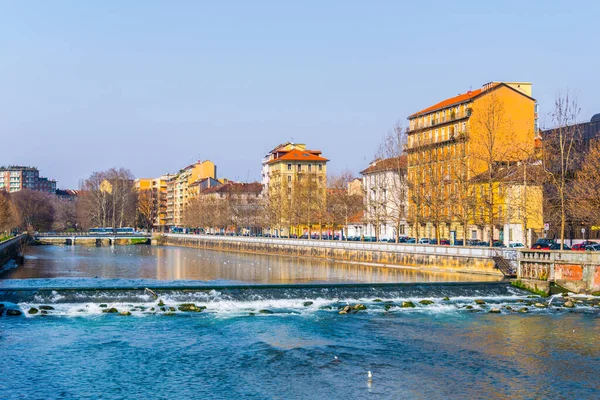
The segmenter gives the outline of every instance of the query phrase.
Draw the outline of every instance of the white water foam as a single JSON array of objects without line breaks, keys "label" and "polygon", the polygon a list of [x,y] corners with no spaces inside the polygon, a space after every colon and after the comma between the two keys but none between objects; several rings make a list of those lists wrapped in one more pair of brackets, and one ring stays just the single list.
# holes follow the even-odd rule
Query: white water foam
[{"label": "white water foam", "polygon": [[[115,307],[119,312],[128,311],[135,316],[142,316],[168,313],[192,315],[210,315],[214,317],[233,317],[253,314],[257,316],[297,315],[304,316],[320,313],[338,313],[339,309],[347,305],[363,304],[368,308],[360,314],[409,313],[423,313],[438,314],[461,313],[466,311],[468,306],[474,307],[468,311],[486,312],[493,308],[499,308],[504,313],[510,313],[509,306],[516,310],[526,306],[529,312],[546,312],[555,310],[560,305],[556,295],[549,300],[550,308],[537,308],[532,304],[538,302],[546,303],[545,299],[528,295],[482,296],[456,296],[447,301],[442,298],[415,296],[379,298],[375,302],[373,297],[315,298],[304,298],[282,299],[264,298],[256,293],[247,300],[237,300],[216,290],[207,292],[175,293],[161,296],[157,299],[145,292],[125,301],[89,302],[91,295],[86,295],[87,302],[59,302],[66,297],[54,291],[51,297],[43,299],[37,296],[30,302],[23,302],[18,305],[26,316],[33,317],[40,316],[41,312],[31,315],[27,313],[31,307],[40,309],[40,305],[50,305],[55,309],[47,311],[49,315],[70,316],[94,316],[103,315],[105,310]],[[198,314],[178,310],[182,303],[193,303],[200,307],[207,307]],[[577,309],[600,311],[599,306],[577,303]],[[426,305],[418,303],[424,299],[433,301],[433,304]],[[415,307],[402,307],[402,302],[412,302]],[[486,304],[475,304],[475,300],[483,300]],[[591,296],[577,296],[577,298],[586,299]],[[164,304],[165,311],[161,310],[160,301]],[[108,295],[100,292],[99,299]]]}]

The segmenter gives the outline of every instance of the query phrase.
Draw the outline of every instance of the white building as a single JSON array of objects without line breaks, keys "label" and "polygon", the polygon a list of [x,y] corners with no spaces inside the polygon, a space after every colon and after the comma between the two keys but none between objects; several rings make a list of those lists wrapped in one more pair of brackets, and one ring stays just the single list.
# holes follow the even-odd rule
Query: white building
[{"label": "white building", "polygon": [[407,161],[406,155],[387,159],[378,159],[372,162],[368,168],[362,171],[365,201],[364,230],[364,237],[375,237],[379,240],[397,239],[395,237],[408,235],[409,229],[407,222],[408,202]]}]

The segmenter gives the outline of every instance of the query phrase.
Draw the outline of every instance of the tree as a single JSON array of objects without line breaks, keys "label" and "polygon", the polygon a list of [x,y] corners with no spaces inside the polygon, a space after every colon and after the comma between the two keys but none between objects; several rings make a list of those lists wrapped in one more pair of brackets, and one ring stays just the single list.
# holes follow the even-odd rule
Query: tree
[{"label": "tree", "polygon": [[560,224],[561,251],[564,243],[566,224],[571,207],[570,184],[578,165],[582,151],[582,129],[577,123],[580,111],[575,98],[573,98],[568,91],[564,94],[559,94],[555,101],[555,106],[551,116],[555,128],[547,133],[543,139],[542,163],[550,189],[548,193],[549,206],[556,204],[555,210]]},{"label": "tree", "polygon": [[51,229],[54,219],[55,212],[50,195],[39,191],[35,191],[27,189],[12,193],[11,197],[17,209],[21,219],[21,225],[25,230],[40,231],[45,231]]},{"label": "tree", "polygon": [[57,231],[62,231],[75,230],[77,226],[77,200],[71,201],[58,198],[54,198],[52,202],[55,212],[54,218],[53,229]]},{"label": "tree", "polygon": [[131,171],[122,168],[117,170],[113,168],[107,171],[95,172],[83,183],[80,193],[80,198],[78,205],[79,225],[85,228],[93,226],[111,227],[115,228],[134,225],[136,217],[137,195],[134,184],[134,177]]},{"label": "tree", "polygon": [[451,217],[455,222],[459,224],[462,230],[463,246],[467,246],[468,234],[468,227],[470,222],[475,220],[476,199],[475,192],[472,187],[469,162],[466,151],[467,145],[465,141],[460,141],[456,147],[458,150],[456,155],[454,155],[452,170],[450,175],[454,186],[453,194],[450,200],[453,204]]},{"label": "tree", "polygon": [[138,222],[138,226],[146,229],[147,230],[151,230],[156,220],[158,214],[157,203],[157,192],[151,188],[146,190],[141,190],[138,194],[137,217]]},{"label": "tree", "polygon": [[353,180],[353,176],[349,171],[345,171],[337,175],[330,176],[328,184],[327,209],[327,213],[328,221],[334,229],[341,226],[344,231],[342,236],[348,238],[348,222],[351,217],[364,209],[364,198],[363,194],[350,193],[348,185]]},{"label": "tree", "polygon": [[576,200],[577,207],[573,207],[573,214],[583,222],[596,226],[600,225],[600,141],[596,139],[591,142],[582,163],[581,168],[576,174],[571,193],[571,198],[574,203]]},{"label": "tree", "polygon": [[405,149],[407,142],[407,131],[403,129],[401,124],[397,122],[392,130],[384,138],[380,144],[376,153],[376,158],[381,159],[385,164],[385,171],[381,176],[381,180],[380,184],[385,188],[385,195],[383,201],[385,202],[383,218],[390,221],[394,226],[396,242],[398,241],[402,232],[401,227],[407,222],[409,215],[408,199],[409,195],[408,166],[408,159]]},{"label": "tree", "polygon": [[11,200],[10,195],[6,192],[0,190],[0,232],[8,232],[15,228],[20,224],[19,220],[18,211],[14,204]]},{"label": "tree", "polygon": [[516,137],[510,118],[506,113],[504,104],[494,91],[481,99],[476,110],[474,109],[469,135],[472,131],[470,147],[473,158],[472,168],[475,172],[482,170],[486,171],[474,177],[478,182],[480,192],[477,198],[480,208],[478,215],[479,224],[489,229],[489,245],[493,247],[494,233],[501,220],[501,210],[497,208],[498,186],[494,173],[497,168],[508,163],[518,161],[520,153],[515,147]]}]

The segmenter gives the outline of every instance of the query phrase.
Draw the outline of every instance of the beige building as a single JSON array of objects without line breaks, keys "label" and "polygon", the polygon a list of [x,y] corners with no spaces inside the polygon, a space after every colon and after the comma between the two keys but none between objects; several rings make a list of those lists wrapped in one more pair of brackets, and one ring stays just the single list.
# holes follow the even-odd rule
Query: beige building
[{"label": "beige building", "polygon": [[315,224],[319,218],[315,216],[320,206],[325,204],[326,198],[326,164],[329,160],[323,157],[320,150],[308,150],[304,144],[285,143],[272,150],[263,160],[262,180],[263,192],[268,195],[271,218],[270,224],[276,226],[274,234],[286,236],[291,235],[301,236],[309,230],[320,229]]}]

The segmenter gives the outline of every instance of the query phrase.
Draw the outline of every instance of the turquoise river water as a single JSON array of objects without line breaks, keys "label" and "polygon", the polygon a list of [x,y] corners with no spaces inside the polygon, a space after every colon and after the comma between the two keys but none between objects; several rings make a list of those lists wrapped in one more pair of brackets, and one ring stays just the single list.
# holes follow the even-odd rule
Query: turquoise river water
[{"label": "turquoise river water", "polygon": [[[229,253],[185,248],[138,246],[108,247],[29,247],[24,266],[7,265],[0,272],[0,366],[0,399],[156,398],[161,399],[213,398],[218,399],[342,399],[377,398],[436,399],[459,398],[539,399],[543,398],[596,399],[600,392],[600,298],[570,295],[541,299],[510,286],[494,277],[386,268],[285,257]],[[362,303],[367,309],[340,314],[340,309]],[[576,305],[572,309],[564,306],[568,299]]]}]

